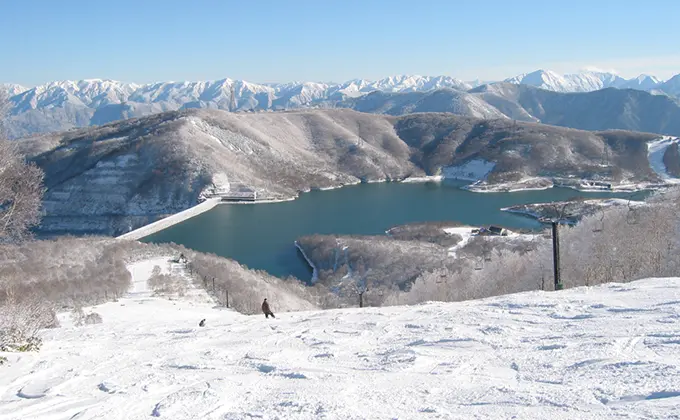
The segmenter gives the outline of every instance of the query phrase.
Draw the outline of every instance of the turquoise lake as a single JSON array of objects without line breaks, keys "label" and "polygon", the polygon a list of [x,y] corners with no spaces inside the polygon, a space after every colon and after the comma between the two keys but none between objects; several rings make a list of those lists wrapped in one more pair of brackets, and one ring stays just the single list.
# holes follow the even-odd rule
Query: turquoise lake
[{"label": "turquoise lake", "polygon": [[[294,245],[294,241],[300,236],[312,234],[352,234],[367,235],[382,234],[392,226],[415,222],[440,221],[454,221],[469,225],[483,225],[496,224],[511,228],[539,228],[540,224],[530,218],[501,211],[501,208],[519,204],[559,201],[575,197],[613,197],[630,198],[631,193],[581,192],[566,188],[553,188],[545,190],[504,193],[476,193],[461,189],[463,182],[448,181],[444,183],[376,183],[355,185],[333,190],[306,192],[294,201],[275,203],[245,204],[222,204],[207,212],[145,238],[144,242],[174,242],[198,251],[207,252],[234,259],[250,268],[261,269],[280,277],[292,275],[306,281],[311,277],[311,270]],[[635,193],[632,198],[643,199],[647,193]]]}]

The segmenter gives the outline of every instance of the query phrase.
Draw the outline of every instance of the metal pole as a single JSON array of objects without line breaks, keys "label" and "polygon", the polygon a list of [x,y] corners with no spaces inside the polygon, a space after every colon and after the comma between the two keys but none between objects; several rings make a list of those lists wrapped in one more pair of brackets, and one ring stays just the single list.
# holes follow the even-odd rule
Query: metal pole
[{"label": "metal pole", "polygon": [[553,254],[554,282],[554,290],[563,290],[563,285],[560,277],[559,244],[558,221],[552,221],[552,232]]},{"label": "metal pole", "polygon": [[225,303],[227,308],[229,308],[229,299],[228,290],[225,289]]}]

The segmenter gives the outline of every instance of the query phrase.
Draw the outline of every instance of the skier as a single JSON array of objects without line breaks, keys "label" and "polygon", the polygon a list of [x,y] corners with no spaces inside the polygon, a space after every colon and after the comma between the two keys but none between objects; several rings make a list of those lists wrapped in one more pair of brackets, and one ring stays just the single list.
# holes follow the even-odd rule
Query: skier
[{"label": "skier", "polygon": [[269,305],[267,301],[267,298],[265,298],[262,304],[262,310],[265,315],[266,318],[270,317],[268,316],[270,315],[274,318],[275,318],[274,314],[271,311]]}]

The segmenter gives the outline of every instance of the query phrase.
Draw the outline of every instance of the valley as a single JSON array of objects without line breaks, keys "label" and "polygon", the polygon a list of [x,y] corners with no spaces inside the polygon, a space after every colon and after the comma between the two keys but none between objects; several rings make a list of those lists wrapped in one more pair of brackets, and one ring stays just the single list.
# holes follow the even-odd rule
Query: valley
[{"label": "valley", "polygon": [[[19,145],[29,158],[45,171],[44,218],[38,233],[48,236],[62,233],[120,235],[196,205],[217,189],[227,191],[252,190],[263,200],[293,199],[303,192],[359,183],[391,181],[463,179],[473,183],[473,191],[527,189],[526,182],[538,182],[537,188],[549,188],[568,180],[576,189],[589,189],[591,185],[608,184],[610,190],[628,191],[670,185],[650,164],[647,143],[659,139],[658,135],[621,131],[589,132],[531,123],[477,119],[437,113],[414,114],[396,117],[335,109],[291,111],[274,113],[242,114],[211,110],[174,111],[97,127],[39,136],[22,140]],[[679,159],[668,146],[663,153],[664,164],[671,165]]]},{"label": "valley", "polygon": [[242,420],[247,419],[452,419],[491,418],[604,419],[680,418],[680,234],[680,59],[672,35],[680,3],[607,5],[596,2],[389,2],[195,2],[190,5],[133,1],[6,3],[1,7],[0,126],[0,418],[9,420],[170,419]]},{"label": "valley", "polygon": [[[518,231],[536,231],[542,226],[530,218],[500,210],[513,205],[559,201],[580,197],[592,199],[619,197],[639,199],[646,197],[648,193],[581,192],[565,188],[507,193],[480,194],[463,189],[467,182],[450,180],[440,183],[375,183],[354,185],[328,191],[310,191],[292,201],[264,204],[221,204],[204,213],[141,239],[150,243],[177,243],[199,251],[234,259],[252,268],[283,278],[291,275],[308,283],[312,278],[312,269],[295,247],[296,241],[308,254],[317,268],[333,268],[333,261],[338,262],[335,272],[346,263],[342,242],[347,245],[352,265],[362,256],[368,268],[372,268],[383,281],[407,284],[424,270],[441,266],[444,261],[455,262],[455,258],[447,258],[449,244],[429,243],[434,235],[433,231],[395,241],[384,233],[398,226],[429,222],[448,227],[458,224],[473,226],[499,225]],[[334,245],[317,251],[316,240]],[[404,266],[412,266],[407,270],[397,269]],[[471,254],[477,253],[470,247]]]}]

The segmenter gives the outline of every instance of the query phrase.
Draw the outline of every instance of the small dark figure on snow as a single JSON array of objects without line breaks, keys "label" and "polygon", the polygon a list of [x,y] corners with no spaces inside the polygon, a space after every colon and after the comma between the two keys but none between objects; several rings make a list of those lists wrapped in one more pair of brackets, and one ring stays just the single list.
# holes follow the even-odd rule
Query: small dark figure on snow
[{"label": "small dark figure on snow", "polygon": [[202,327],[206,326],[205,325],[205,321],[207,320],[203,319],[199,322],[199,326]]},{"label": "small dark figure on snow", "polygon": [[274,319],[275,318],[274,314],[271,311],[268,303],[266,298],[265,298],[262,304],[262,310],[265,315],[266,319],[267,318],[271,315]]}]

